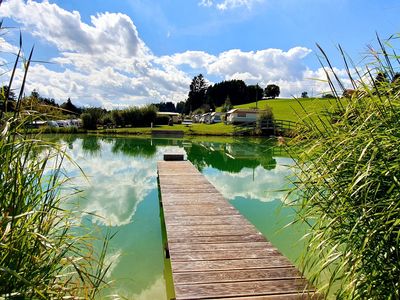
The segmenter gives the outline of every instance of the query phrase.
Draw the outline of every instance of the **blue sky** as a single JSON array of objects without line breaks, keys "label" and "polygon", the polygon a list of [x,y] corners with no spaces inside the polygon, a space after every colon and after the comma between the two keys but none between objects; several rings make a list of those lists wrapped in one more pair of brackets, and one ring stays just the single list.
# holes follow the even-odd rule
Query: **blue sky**
[{"label": "blue sky", "polygon": [[[316,95],[327,90],[325,84],[309,78],[322,78],[323,74],[317,60],[315,43],[320,43],[326,49],[339,72],[343,72],[336,46],[339,42],[357,63],[365,56],[369,44],[376,45],[375,32],[384,38],[399,32],[399,22],[400,2],[393,0],[380,1],[340,0],[335,1],[321,0],[163,0],[158,1],[132,0],[107,1],[103,0],[33,1],[11,0],[3,2],[0,11],[6,25],[14,26],[22,31],[26,51],[34,42],[36,59],[52,63],[48,64],[35,63],[29,75],[28,89],[37,89],[40,94],[62,101],[69,97],[80,105],[99,105],[110,108],[164,101],[179,101],[185,99],[192,76],[202,72],[210,83],[233,78],[242,79],[249,84],[258,83],[263,86],[270,83],[281,85],[282,97],[298,96],[303,90]],[[2,39],[0,59],[5,60],[17,40],[18,30],[10,30]],[[2,82],[6,81],[3,75]]]}]

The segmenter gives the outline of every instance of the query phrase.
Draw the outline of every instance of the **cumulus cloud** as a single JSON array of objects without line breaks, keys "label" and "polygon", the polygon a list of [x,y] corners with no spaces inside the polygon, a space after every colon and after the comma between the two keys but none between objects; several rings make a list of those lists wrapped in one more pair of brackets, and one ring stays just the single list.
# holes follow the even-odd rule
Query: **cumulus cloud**
[{"label": "cumulus cloud", "polygon": [[[138,206],[149,194],[157,186],[155,169],[156,171],[155,161],[144,158],[137,158],[134,160],[123,160],[117,155],[112,154],[113,143],[97,140],[99,149],[102,149],[101,155],[92,155],[88,161],[87,157],[90,155],[84,153],[82,144],[76,144],[69,150],[69,154],[73,161],[66,161],[64,167],[69,172],[69,176],[74,173],[79,174],[76,170],[75,161],[83,169],[90,180],[87,180],[81,176],[77,176],[71,179],[70,183],[73,186],[78,186],[84,191],[79,202],[81,210],[94,215],[93,222],[103,225],[114,226],[121,226],[132,222]],[[154,166],[149,168],[149,164]],[[113,178],[112,182],[109,178]]]},{"label": "cumulus cloud", "polygon": [[[153,62],[154,56],[141,39],[135,26],[129,16],[119,13],[104,13],[91,17],[91,24],[83,23],[79,12],[70,12],[46,1],[40,3],[32,1],[12,0],[3,3],[0,16],[12,18],[24,26],[24,30],[56,47],[59,51],[59,56],[51,58],[52,62],[65,68],[61,71],[53,71],[42,65],[33,65],[30,71],[27,84],[27,90],[37,89],[40,94],[58,99],[72,98],[74,102],[80,105],[103,106],[109,108],[118,106],[137,105],[153,102],[178,100],[184,100],[187,87],[190,83],[190,77],[185,73],[171,66],[161,67]],[[17,50],[9,47],[9,43],[1,43],[3,48],[7,46],[8,50]]]},{"label": "cumulus cloud", "polygon": [[[218,80],[240,79],[249,84],[259,83],[262,87],[273,82],[281,87],[281,96],[299,95],[303,90],[313,91],[317,93],[327,89],[327,85],[320,81],[312,81],[307,78],[325,78],[322,70],[310,70],[304,63],[304,58],[311,53],[310,49],[303,47],[294,47],[288,50],[276,49],[263,49],[256,51],[245,51],[234,49],[215,54],[191,50],[170,55],[155,56],[142,40],[135,25],[129,16],[119,13],[100,13],[91,17],[89,24],[83,21],[79,12],[66,10],[47,1],[42,2],[15,0],[10,0],[3,3],[0,12],[0,17],[11,18],[21,24],[25,31],[59,50],[57,55],[48,59],[60,68],[54,68],[38,63],[32,64],[28,77],[27,92],[37,89],[41,95],[54,98],[63,101],[69,97],[78,105],[102,106],[108,109],[164,101],[185,101],[193,74],[200,73]],[[228,0],[222,1],[202,0],[199,4],[206,6],[215,6],[221,10],[241,6],[250,6],[259,0]],[[1,37],[0,44],[0,52],[17,52],[16,48]]]},{"label": "cumulus cloud", "polygon": [[232,200],[238,197],[242,197],[248,199],[256,199],[263,202],[269,202],[277,200],[284,202],[288,193],[282,190],[289,188],[288,176],[292,176],[292,169],[288,166],[293,164],[293,160],[286,158],[280,158],[276,157],[277,165],[273,170],[265,170],[263,167],[259,166],[254,169],[243,168],[240,173],[218,172],[211,172],[207,167],[204,171],[205,175],[210,182],[216,187],[218,191],[222,193],[225,198]]}]

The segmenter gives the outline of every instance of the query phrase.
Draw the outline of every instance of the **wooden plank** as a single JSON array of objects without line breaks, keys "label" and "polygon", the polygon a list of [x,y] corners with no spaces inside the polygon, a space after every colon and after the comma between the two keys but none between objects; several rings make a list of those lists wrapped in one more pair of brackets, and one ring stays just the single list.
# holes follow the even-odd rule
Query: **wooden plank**
[{"label": "wooden plank", "polygon": [[179,225],[183,226],[188,225],[228,225],[233,224],[231,225],[238,224],[236,225],[245,224],[249,224],[240,214],[234,215],[223,215],[213,216],[211,219],[207,216],[182,216],[175,214],[173,215],[164,215],[165,220],[167,225]]},{"label": "wooden plank", "polygon": [[304,290],[314,290],[307,287],[307,282],[286,257],[270,244],[259,231],[242,216],[190,162],[174,162],[158,162],[159,183],[163,207],[172,272],[176,295],[176,299],[247,299],[259,300],[308,299],[308,295],[299,294]]},{"label": "wooden plank", "polygon": [[295,293],[287,294],[273,295],[251,296],[228,298],[225,297],[222,299],[227,300],[306,300],[310,299],[315,300],[323,299],[323,297],[316,293],[312,292],[309,292],[305,293]]},{"label": "wooden plank", "polygon": [[204,251],[210,251],[214,250],[218,251],[231,250],[246,250],[253,251],[259,249],[264,249],[268,247],[272,247],[270,243],[264,241],[260,242],[236,242],[226,243],[222,242],[218,243],[210,243],[206,244],[202,243],[189,243],[191,242],[174,243],[169,241],[169,247],[171,251],[190,251],[194,252],[195,251],[199,252]]},{"label": "wooden plank", "polygon": [[185,232],[206,231],[211,230],[213,229],[217,231],[220,230],[230,230],[228,229],[234,230],[249,229],[254,228],[254,226],[250,224],[246,224],[237,225],[233,223],[234,224],[221,224],[213,225],[209,224],[203,225],[184,225],[184,226],[179,224],[175,225],[167,225],[167,227],[169,231],[180,232]]},{"label": "wooden plank", "polygon": [[301,274],[293,267],[288,267],[286,268],[260,269],[232,270],[218,271],[189,272],[178,272],[174,274],[175,281],[181,284],[211,283],[220,282],[236,282],[264,280],[269,280],[276,279],[274,280],[301,278]]},{"label": "wooden plank", "polygon": [[281,255],[279,251],[271,247],[272,248],[253,249],[251,252],[247,249],[241,250],[234,250],[230,249],[224,250],[217,250],[213,249],[212,251],[182,251],[170,250],[170,256],[173,261],[184,261],[207,260],[225,260],[234,258],[235,259],[267,258],[268,257]]},{"label": "wooden plank", "polygon": [[222,242],[226,243],[233,242],[245,242],[243,241],[252,242],[258,242],[265,241],[264,237],[258,234],[252,234],[254,235],[250,235],[228,236],[213,236],[201,237],[203,236],[197,237],[174,237],[168,238],[168,242],[171,243],[189,243],[187,242],[194,243],[213,243]]},{"label": "wooden plank", "polygon": [[233,270],[239,270],[267,268],[292,267],[292,263],[286,258],[282,256],[274,256],[268,258],[246,259],[215,260],[205,261],[194,261],[186,262],[174,261],[172,264],[172,268],[174,272],[186,272],[191,271],[195,272],[202,271]]},{"label": "wooden plank", "polygon": [[288,279],[286,280],[277,280],[255,281],[243,282],[221,283],[197,284],[176,284],[175,287],[176,299],[198,299],[224,297],[244,296],[275,295],[293,293],[297,293],[301,291],[306,287],[307,283],[304,279]]},{"label": "wooden plank", "polygon": [[178,230],[180,231],[170,231],[168,235],[169,238],[188,237],[201,237],[222,236],[240,236],[253,235],[255,230],[251,228],[247,228],[243,227],[245,228],[239,228],[212,230],[213,229],[207,230],[200,230],[184,231]]}]

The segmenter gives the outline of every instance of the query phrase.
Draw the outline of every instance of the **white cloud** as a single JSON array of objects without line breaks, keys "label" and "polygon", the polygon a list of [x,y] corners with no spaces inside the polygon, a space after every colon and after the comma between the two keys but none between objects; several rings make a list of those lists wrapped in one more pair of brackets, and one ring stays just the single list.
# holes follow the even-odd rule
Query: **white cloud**
[{"label": "white cloud", "polygon": [[18,52],[18,47],[14,46],[9,43],[2,37],[0,37],[0,53],[12,53],[14,54]]},{"label": "white cloud", "polygon": [[223,10],[234,9],[240,7],[247,7],[249,10],[255,3],[259,2],[263,2],[265,0],[226,0],[218,2],[214,2],[213,0],[201,0],[199,3],[200,6],[210,7],[214,6],[219,10]]},{"label": "white cloud", "polygon": [[[15,0],[10,0],[3,3],[0,12],[0,17],[8,17],[22,24],[25,32],[29,32],[41,40],[58,49],[58,55],[48,59],[59,67],[54,68],[38,63],[33,64],[28,75],[27,93],[36,88],[41,95],[64,101],[69,97],[78,105],[102,106],[107,108],[120,107],[165,101],[183,101],[186,97],[193,74],[200,73],[218,80],[240,79],[249,84],[259,83],[262,87],[272,82],[281,86],[281,96],[299,95],[303,90],[314,91],[315,94],[327,90],[327,84],[307,79],[310,78],[324,78],[324,74],[319,70],[309,70],[302,60],[311,53],[310,49],[303,47],[294,47],[286,51],[281,49],[264,49],[246,52],[239,49],[228,50],[218,54],[213,54],[202,51],[187,51],[170,55],[155,56],[140,37],[138,30],[129,16],[119,13],[101,13],[91,17],[89,24],[84,22],[77,11],[71,12],[47,1],[42,2]],[[199,3],[206,6],[213,5],[222,9],[244,6],[250,7],[259,0],[227,0],[218,2],[209,0],[204,0]],[[3,39],[0,39],[0,51],[16,52],[16,48]]]},{"label": "white cloud", "polygon": [[211,7],[213,5],[213,1],[211,0],[201,0],[199,3],[200,6]]},{"label": "white cloud", "polygon": [[240,197],[251,199],[256,199],[263,202],[269,202],[277,200],[284,202],[287,196],[287,192],[282,190],[288,189],[290,185],[287,179],[293,172],[288,165],[292,165],[293,161],[291,159],[279,158],[274,158],[278,161],[276,167],[272,170],[265,170],[263,167],[259,166],[254,169],[243,168],[240,173],[218,172],[211,172],[210,176],[207,169],[204,171],[207,178],[217,189],[226,198],[231,200]]}]

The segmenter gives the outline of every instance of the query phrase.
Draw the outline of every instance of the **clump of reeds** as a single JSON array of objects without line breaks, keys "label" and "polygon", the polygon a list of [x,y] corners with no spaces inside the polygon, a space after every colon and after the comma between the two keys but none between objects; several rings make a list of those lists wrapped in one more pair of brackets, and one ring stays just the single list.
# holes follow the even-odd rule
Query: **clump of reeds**
[{"label": "clump of reeds", "polygon": [[[97,255],[92,245],[93,239],[81,228],[74,212],[63,209],[60,188],[67,179],[62,172],[62,165],[66,155],[60,148],[53,144],[42,141],[39,136],[30,134],[25,129],[34,116],[25,114],[20,106],[27,74],[31,61],[33,49],[28,57],[24,57],[21,50],[22,43],[20,38],[20,49],[16,56],[15,63],[10,73],[8,93],[13,85],[15,73],[21,63],[24,72],[17,102],[13,114],[0,112],[0,258],[0,298],[60,299],[65,298],[76,298],[93,299],[104,282],[104,277],[108,267],[105,261],[105,252],[110,237],[105,238],[102,250]],[[8,94],[3,98],[8,100]]]},{"label": "clump of reeds", "polygon": [[[356,67],[339,46],[339,49],[344,61],[352,91],[348,93],[343,83],[336,74],[326,54],[321,47],[321,61],[326,72],[328,82],[336,99],[338,108],[333,117],[320,119],[318,124],[310,118],[303,121],[303,131],[297,139],[298,144],[302,146],[304,150],[297,161],[301,172],[297,186],[302,195],[298,217],[298,221],[308,223],[311,228],[307,237],[308,245],[303,262],[303,270],[310,275],[311,280],[327,295],[333,293],[337,299],[400,299],[400,293],[400,82],[398,73],[399,59],[390,43],[393,38],[384,43],[378,38],[379,50],[371,49],[372,61],[363,67]],[[349,98],[344,101],[342,93]]]}]

